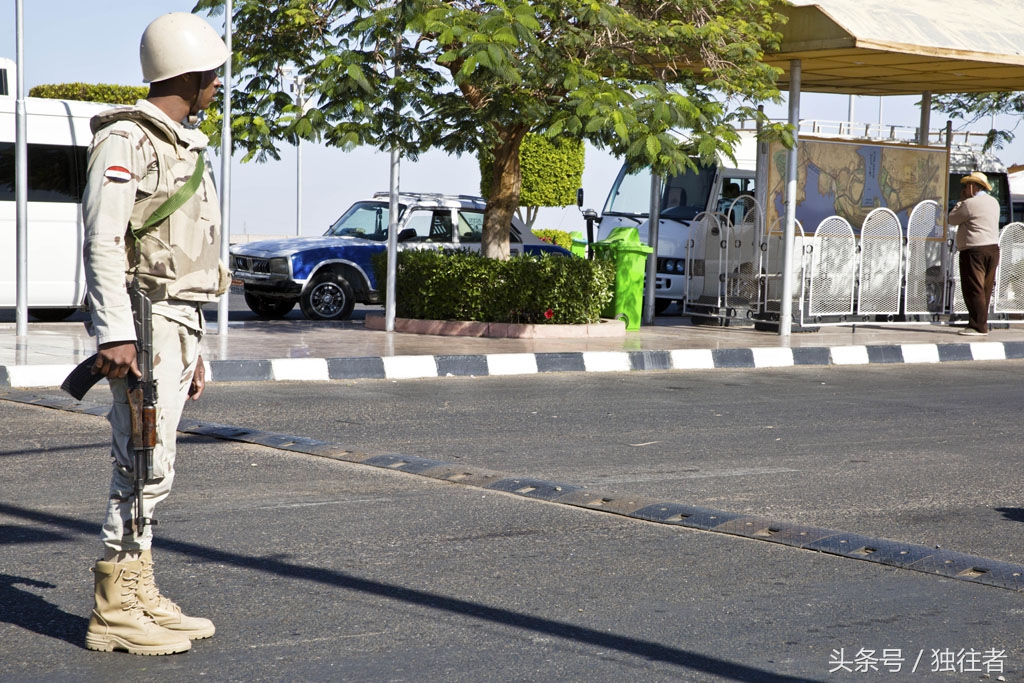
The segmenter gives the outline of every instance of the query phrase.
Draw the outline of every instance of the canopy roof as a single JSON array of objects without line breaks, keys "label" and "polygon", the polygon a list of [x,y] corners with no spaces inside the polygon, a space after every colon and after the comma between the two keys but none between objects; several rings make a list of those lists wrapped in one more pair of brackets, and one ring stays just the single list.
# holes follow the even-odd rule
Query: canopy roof
[{"label": "canopy roof", "polygon": [[1024,9],[1020,0],[954,0],[948,3],[931,0],[788,0],[791,6],[781,10],[790,20],[781,29],[783,39],[780,52],[766,55],[764,61],[784,70],[778,87],[789,88],[790,60],[801,59],[801,87],[803,91],[864,95],[902,95],[931,93],[1006,91],[1024,90],[1024,31],[1020,31]]}]

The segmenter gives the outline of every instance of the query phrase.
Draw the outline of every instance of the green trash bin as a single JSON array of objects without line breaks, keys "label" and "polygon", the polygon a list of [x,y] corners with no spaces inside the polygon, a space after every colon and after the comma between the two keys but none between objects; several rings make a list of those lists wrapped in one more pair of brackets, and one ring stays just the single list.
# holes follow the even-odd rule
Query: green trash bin
[{"label": "green trash bin", "polygon": [[572,239],[572,243],[570,251],[575,255],[582,258],[586,258],[588,243],[584,238],[582,231],[573,231],[569,233]]},{"label": "green trash bin", "polygon": [[640,242],[637,227],[620,227],[614,229],[606,239],[593,243],[597,258],[612,258],[615,264],[615,280],[612,300],[602,313],[606,318],[625,318],[627,330],[639,330],[643,310],[644,290],[647,256],[653,252],[653,248]]}]

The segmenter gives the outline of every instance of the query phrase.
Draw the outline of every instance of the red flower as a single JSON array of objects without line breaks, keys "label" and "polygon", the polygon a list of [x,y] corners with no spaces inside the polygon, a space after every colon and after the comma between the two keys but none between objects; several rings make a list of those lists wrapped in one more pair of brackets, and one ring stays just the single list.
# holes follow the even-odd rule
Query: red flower
[{"label": "red flower", "polygon": [[544,317],[549,320],[553,318],[554,313],[552,309],[547,309],[544,313]]}]

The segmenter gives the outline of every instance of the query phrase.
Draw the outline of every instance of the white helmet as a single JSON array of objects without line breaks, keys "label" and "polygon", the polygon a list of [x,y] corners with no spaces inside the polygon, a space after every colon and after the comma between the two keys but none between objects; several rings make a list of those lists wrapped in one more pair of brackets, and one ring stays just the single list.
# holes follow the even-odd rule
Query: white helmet
[{"label": "white helmet", "polygon": [[187,73],[208,71],[222,66],[228,58],[229,54],[224,42],[208,22],[198,16],[183,12],[167,13],[151,22],[144,31],[140,45],[140,58],[144,82],[149,83],[166,80]]}]

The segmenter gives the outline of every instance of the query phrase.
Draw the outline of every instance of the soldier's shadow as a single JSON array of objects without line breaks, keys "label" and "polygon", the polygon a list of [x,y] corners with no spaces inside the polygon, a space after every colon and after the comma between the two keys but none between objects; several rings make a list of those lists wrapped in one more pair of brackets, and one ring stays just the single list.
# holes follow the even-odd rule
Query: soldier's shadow
[{"label": "soldier's shadow", "polygon": [[24,577],[0,574],[0,621],[8,623],[42,635],[60,639],[79,647],[84,647],[84,636],[88,623],[86,618],[68,613],[38,595],[18,586],[48,589],[56,588],[53,584]]}]

